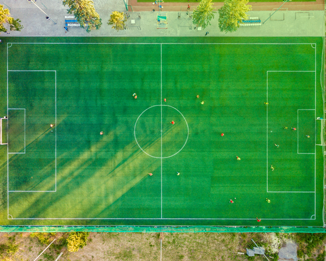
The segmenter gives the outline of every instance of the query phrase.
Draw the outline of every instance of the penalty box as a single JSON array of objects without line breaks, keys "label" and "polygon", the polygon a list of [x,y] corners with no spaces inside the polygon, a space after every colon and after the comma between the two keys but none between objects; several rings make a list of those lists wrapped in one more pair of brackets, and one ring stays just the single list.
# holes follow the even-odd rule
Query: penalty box
[{"label": "penalty box", "polygon": [[[56,115],[57,111],[56,104],[56,71],[38,70],[32,71],[8,70],[8,129],[7,133],[8,137],[7,157],[8,193],[23,192],[56,192],[56,187],[57,164],[56,161]],[[43,188],[46,183],[47,190],[38,188]]]}]

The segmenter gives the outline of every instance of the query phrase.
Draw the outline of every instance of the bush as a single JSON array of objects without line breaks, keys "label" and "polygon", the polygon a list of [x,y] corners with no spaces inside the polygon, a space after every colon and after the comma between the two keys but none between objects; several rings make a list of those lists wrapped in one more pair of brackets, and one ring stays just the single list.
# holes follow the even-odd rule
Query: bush
[{"label": "bush", "polygon": [[80,249],[78,248],[82,248],[86,245],[89,234],[88,232],[71,232],[67,240],[68,251],[71,252],[76,252]]},{"label": "bush", "polygon": [[[322,233],[304,233],[300,234],[296,234],[296,240],[299,244],[298,257],[303,257],[305,254],[311,257],[314,250],[322,245],[324,240],[326,239],[326,234]],[[299,256],[299,251],[300,253],[301,256]]]},{"label": "bush", "polygon": [[11,242],[10,240],[9,242],[5,244],[1,244],[0,247],[0,257],[2,257],[8,255],[10,256],[15,254],[18,251],[19,247],[16,243],[15,245],[15,239]]},{"label": "bush", "polygon": [[[52,241],[54,236],[55,236],[55,233],[44,233],[36,232],[38,233],[33,233],[29,236],[32,238],[36,237],[39,241],[41,244],[46,245],[47,245]],[[51,238],[52,240],[50,240]]]},{"label": "bush", "polygon": [[320,254],[319,254],[316,259],[316,261],[324,261],[326,256],[326,253],[324,252]]}]

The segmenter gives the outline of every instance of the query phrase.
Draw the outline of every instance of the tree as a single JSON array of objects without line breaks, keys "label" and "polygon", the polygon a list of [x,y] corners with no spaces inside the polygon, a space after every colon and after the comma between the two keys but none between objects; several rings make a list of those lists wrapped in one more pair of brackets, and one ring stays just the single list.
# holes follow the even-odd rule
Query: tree
[{"label": "tree", "polygon": [[225,31],[226,33],[235,31],[240,27],[240,23],[243,19],[247,19],[248,17],[246,13],[252,9],[250,5],[245,5],[250,1],[248,0],[225,0],[224,5],[223,7],[222,7],[218,10],[219,14],[219,27],[222,32]]},{"label": "tree", "polygon": [[202,0],[195,10],[193,12],[193,23],[197,25],[197,26],[201,26],[202,28],[206,28],[209,24],[210,26],[210,21],[213,17],[214,19],[214,14],[212,4],[212,0]]},{"label": "tree", "polygon": [[20,23],[21,23],[21,20],[19,19],[12,19],[12,23],[10,23],[10,30],[13,31],[20,31],[24,28],[23,27]]},{"label": "tree", "polygon": [[70,8],[66,11],[70,14],[73,14],[82,27],[85,28],[85,26],[87,26],[86,31],[89,32],[92,30],[95,30],[100,28],[102,24],[101,20],[98,14],[95,10],[93,1],[91,0],[63,0],[63,4],[68,6]]},{"label": "tree", "polygon": [[89,234],[89,232],[71,232],[67,240],[68,251],[71,252],[76,252],[80,249],[78,248],[82,248],[86,245]]},{"label": "tree", "polygon": [[7,32],[7,30],[4,26],[5,24],[9,24],[11,30],[21,31],[23,28],[23,26],[19,23],[22,22],[18,19],[15,19],[10,16],[10,13],[8,9],[5,9],[3,8],[4,6],[0,4],[0,32]]},{"label": "tree", "polygon": [[127,19],[124,17],[124,13],[122,12],[114,11],[111,15],[109,20],[108,23],[109,25],[113,25],[112,28],[118,30],[123,30],[125,27],[125,23]]}]

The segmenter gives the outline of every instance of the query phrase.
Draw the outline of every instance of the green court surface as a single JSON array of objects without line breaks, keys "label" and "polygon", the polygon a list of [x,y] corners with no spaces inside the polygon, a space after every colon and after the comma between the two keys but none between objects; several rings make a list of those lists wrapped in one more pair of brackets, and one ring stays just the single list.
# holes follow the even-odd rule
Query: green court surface
[{"label": "green court surface", "polygon": [[323,38],[212,38],[3,38],[0,47],[0,115],[6,115],[8,119],[2,118],[0,155],[1,187],[1,225],[23,226],[90,225],[212,226],[323,226],[323,120],[316,119],[323,116]]}]

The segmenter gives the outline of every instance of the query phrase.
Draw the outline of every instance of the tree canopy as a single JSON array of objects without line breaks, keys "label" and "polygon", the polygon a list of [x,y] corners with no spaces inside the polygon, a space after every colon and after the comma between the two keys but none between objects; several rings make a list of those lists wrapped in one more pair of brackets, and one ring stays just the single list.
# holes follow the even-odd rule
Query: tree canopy
[{"label": "tree canopy", "polygon": [[63,0],[63,4],[68,6],[69,8],[67,12],[70,14],[73,14],[82,27],[84,28],[87,26],[86,30],[89,32],[92,30],[98,29],[101,27],[102,23],[100,18],[98,14],[95,10],[93,1],[91,0]]},{"label": "tree canopy", "polygon": [[250,0],[225,0],[224,5],[223,7],[222,7],[218,10],[219,14],[219,27],[222,32],[231,32],[235,31],[240,27],[240,23],[243,19],[247,19],[248,17],[246,13],[252,9],[250,5],[247,5],[249,1]]},{"label": "tree canopy", "polygon": [[118,30],[123,30],[125,27],[126,17],[125,19],[124,14],[123,12],[113,11],[108,22],[109,25],[113,25],[112,28]]},{"label": "tree canopy", "polygon": [[214,19],[214,14],[212,4],[212,0],[202,0],[195,10],[193,12],[193,23],[204,28],[206,28],[209,24],[210,26],[210,21],[213,17]]},{"label": "tree canopy", "polygon": [[69,252],[76,252],[80,249],[78,248],[82,248],[86,245],[89,234],[88,232],[71,232],[67,240],[67,247]]},{"label": "tree canopy", "polygon": [[22,22],[18,19],[15,19],[11,17],[10,12],[8,9],[4,9],[4,6],[0,4],[0,32],[7,32],[8,29],[4,27],[6,26],[3,25],[7,24],[10,26],[10,30],[14,30],[19,31],[23,29],[23,26],[19,23]]}]

